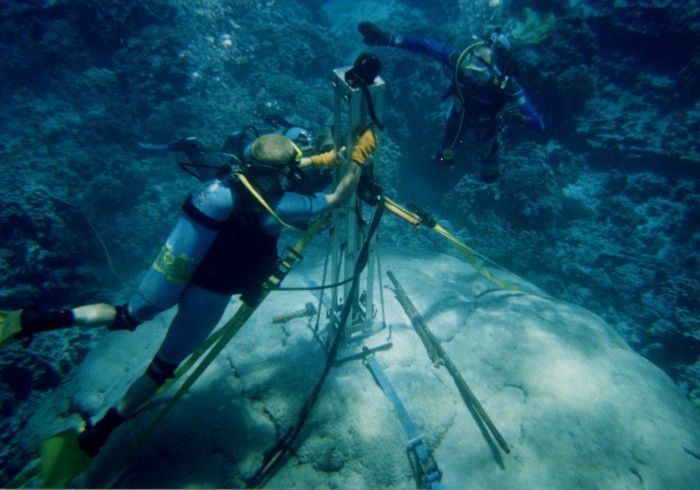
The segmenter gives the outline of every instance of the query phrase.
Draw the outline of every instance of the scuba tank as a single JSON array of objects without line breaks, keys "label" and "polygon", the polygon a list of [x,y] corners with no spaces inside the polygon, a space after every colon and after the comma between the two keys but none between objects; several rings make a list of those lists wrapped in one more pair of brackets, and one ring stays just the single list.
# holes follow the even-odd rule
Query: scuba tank
[{"label": "scuba tank", "polygon": [[234,206],[234,197],[230,188],[219,180],[215,180],[206,184],[189,196],[182,207],[183,215],[178,220],[171,233],[137,288],[129,300],[129,311],[135,319],[142,321],[150,320],[157,314],[175,305],[185,287],[190,281],[218,234],[223,228]]},{"label": "scuba tank", "polygon": [[[222,177],[205,184],[189,196],[182,207],[183,214],[178,221],[136,290],[129,299],[129,311],[135,319],[142,321],[151,320],[157,314],[174,306],[187,285],[192,282],[211,291],[223,294],[244,294],[247,299],[255,294],[258,276],[255,272],[260,269],[263,279],[267,277],[277,258],[276,237],[266,237],[260,228],[256,215],[258,211],[257,201],[241,183],[236,181],[231,170],[221,169]],[[273,183],[274,176],[261,183],[263,195],[284,193],[280,185]]]}]

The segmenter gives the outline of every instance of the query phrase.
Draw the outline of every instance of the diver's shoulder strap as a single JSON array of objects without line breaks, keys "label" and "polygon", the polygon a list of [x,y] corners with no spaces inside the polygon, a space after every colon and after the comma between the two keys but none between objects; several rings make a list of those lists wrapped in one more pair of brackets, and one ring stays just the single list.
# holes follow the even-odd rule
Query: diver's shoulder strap
[{"label": "diver's shoulder strap", "polygon": [[194,205],[192,196],[190,194],[182,205],[182,212],[197,223],[213,231],[219,231],[225,226],[225,221],[216,220],[206,214]]},{"label": "diver's shoulder strap", "polygon": [[251,196],[255,198],[260,205],[278,222],[285,228],[292,228],[293,226],[285,222],[280,218],[266,201],[264,198],[255,188],[245,176],[243,173],[234,173],[234,175],[243,186],[248,191]]}]

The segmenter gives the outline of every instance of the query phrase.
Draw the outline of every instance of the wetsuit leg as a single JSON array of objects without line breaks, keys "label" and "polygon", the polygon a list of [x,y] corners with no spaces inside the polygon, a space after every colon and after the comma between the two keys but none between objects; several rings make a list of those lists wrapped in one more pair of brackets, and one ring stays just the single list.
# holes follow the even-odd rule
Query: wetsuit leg
[{"label": "wetsuit leg", "polygon": [[479,163],[479,177],[482,182],[491,183],[498,179],[500,174],[499,167],[499,152],[501,144],[501,127],[497,124],[485,128],[479,141],[479,149],[478,153]]},{"label": "wetsuit leg", "polygon": [[208,336],[220,320],[232,296],[212,292],[194,284],[190,283],[183,292],[178,305],[178,312],[172,322],[157,354],[157,358],[167,363],[178,364],[194,351]]},{"label": "wetsuit leg", "polygon": [[441,149],[436,161],[440,165],[454,165],[454,151],[461,143],[468,126],[462,119],[460,112],[453,105],[450,109],[441,144]]},{"label": "wetsuit leg", "polygon": [[440,143],[440,151],[437,156],[436,163],[439,165],[455,165],[454,156],[455,152],[467,136],[473,138],[474,127],[472,122],[467,117],[463,118],[460,112],[452,105],[447,116],[447,124],[445,124],[445,130]]},{"label": "wetsuit leg", "polygon": [[172,378],[178,365],[202,343],[214,328],[222,316],[231,296],[211,292],[201,287],[190,283],[183,292],[178,305],[178,312],[172,322],[158,352],[144,374],[132,384],[118,406],[118,412],[128,418],[154,394],[157,390],[167,379]]}]

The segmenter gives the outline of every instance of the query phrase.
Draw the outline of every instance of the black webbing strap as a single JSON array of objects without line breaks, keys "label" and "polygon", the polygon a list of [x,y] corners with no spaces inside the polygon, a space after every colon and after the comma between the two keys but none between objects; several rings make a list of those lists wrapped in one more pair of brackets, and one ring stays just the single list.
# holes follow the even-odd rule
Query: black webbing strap
[{"label": "black webbing strap", "polygon": [[192,200],[192,196],[188,196],[182,206],[182,211],[195,222],[213,231],[220,231],[225,225],[226,221],[220,221],[210,217],[196,207]]}]

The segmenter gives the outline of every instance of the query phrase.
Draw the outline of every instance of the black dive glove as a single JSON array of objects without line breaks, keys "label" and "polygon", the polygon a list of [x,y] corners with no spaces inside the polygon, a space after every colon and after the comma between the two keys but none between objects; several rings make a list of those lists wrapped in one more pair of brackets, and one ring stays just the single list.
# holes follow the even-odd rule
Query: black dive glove
[{"label": "black dive glove", "polygon": [[369,21],[363,21],[358,24],[358,30],[364,36],[363,42],[368,45],[372,46],[383,45],[390,45],[391,37],[389,33],[381,29],[375,24]]}]

